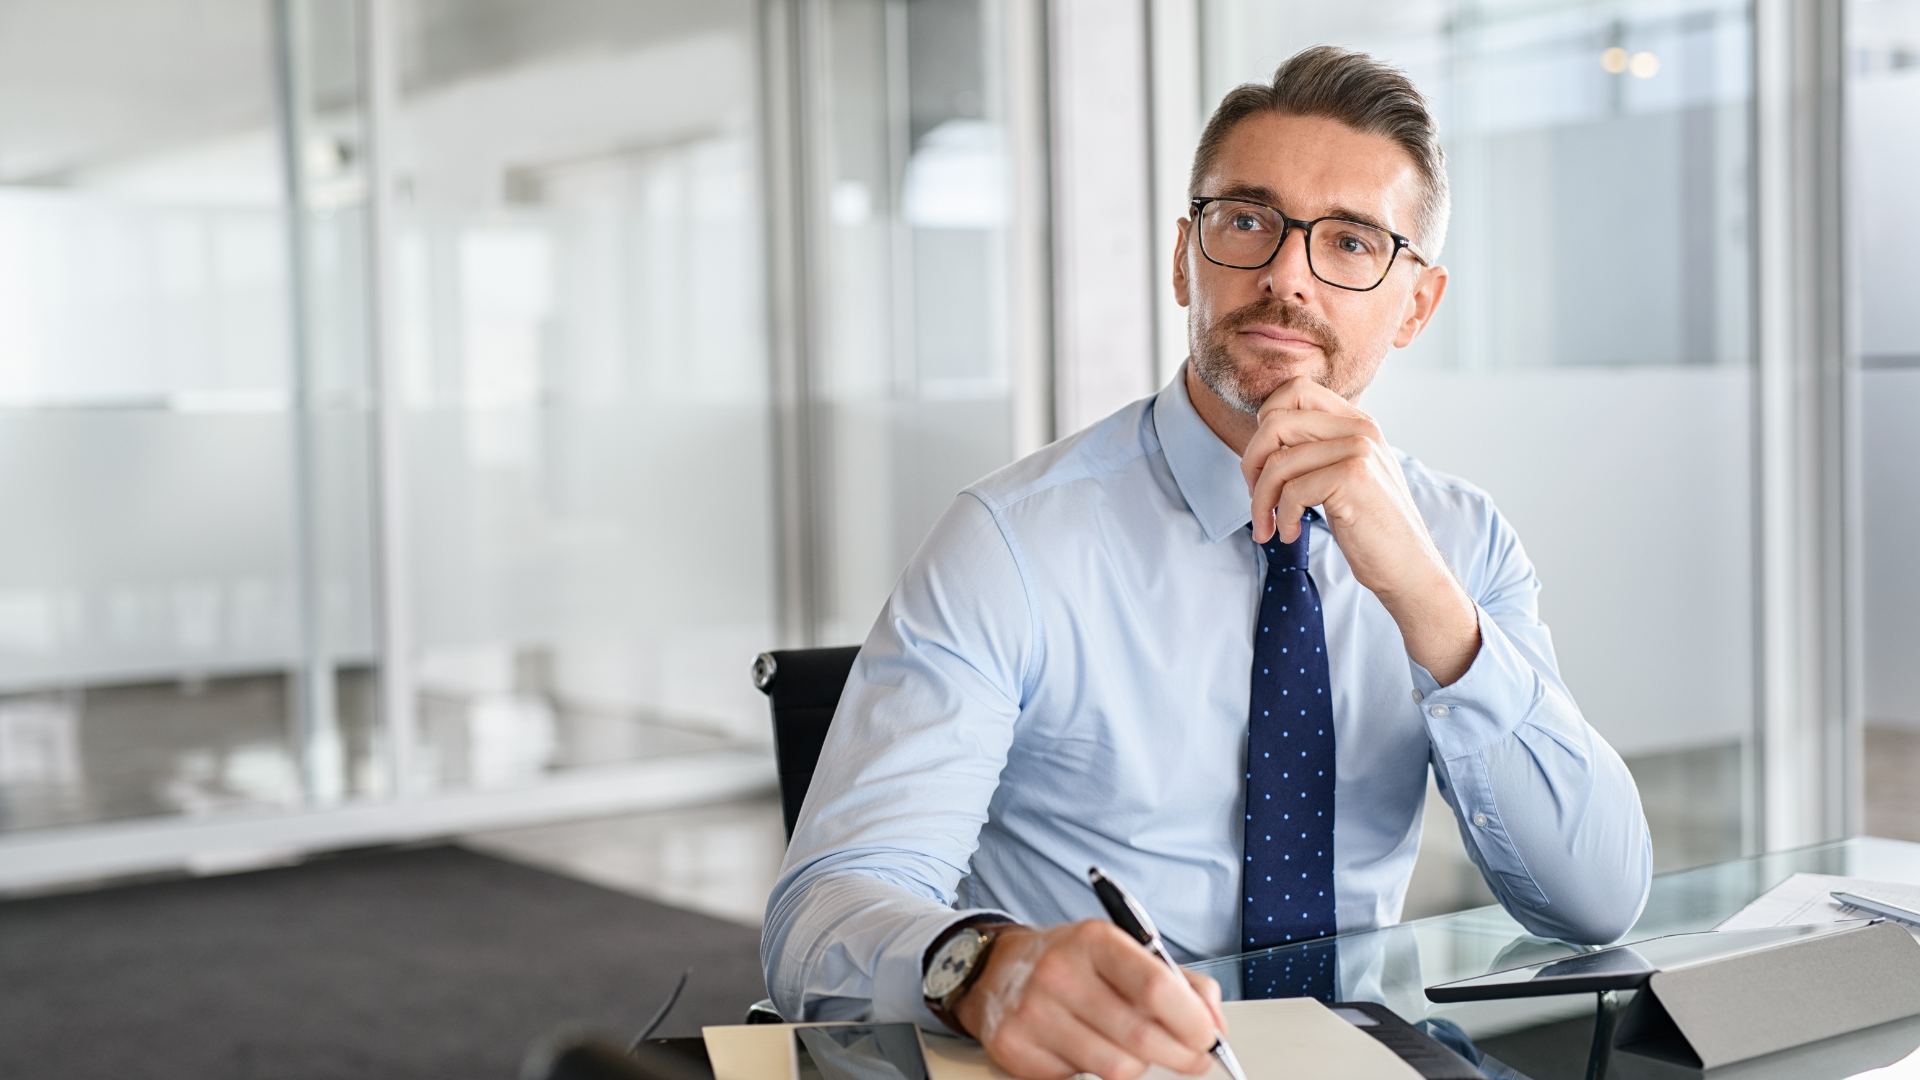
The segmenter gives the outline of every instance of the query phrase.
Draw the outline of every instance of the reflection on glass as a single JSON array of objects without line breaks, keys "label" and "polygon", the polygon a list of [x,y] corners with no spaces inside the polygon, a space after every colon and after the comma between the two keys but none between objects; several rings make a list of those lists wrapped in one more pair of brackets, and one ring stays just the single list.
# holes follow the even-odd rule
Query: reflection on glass
[{"label": "reflection on glass", "polygon": [[[1591,1044],[1591,1025],[1566,1022],[1594,1016],[1593,994],[1437,1004],[1426,997],[1425,987],[1562,959],[1580,952],[1580,948],[1529,936],[1503,909],[1487,906],[1339,938],[1339,1000],[1379,1002],[1410,1022],[1445,1020],[1481,1054],[1523,1066],[1529,1075],[1580,1075]],[[1624,939],[1629,941],[1709,931],[1794,873],[1828,874],[1920,884],[1920,846],[1870,838],[1854,839],[1655,876],[1646,910]],[[1846,1059],[1863,1046],[1883,1064],[1909,1053],[1920,1036],[1920,1024],[1910,1020],[1830,1043],[1813,1058],[1822,1063]],[[1201,961],[1187,967],[1220,980],[1229,1000],[1238,996],[1242,956]],[[1317,944],[1305,943],[1268,951],[1262,957],[1278,963]],[[1774,1075],[1799,1077],[1820,1074],[1804,1060]],[[1824,1074],[1836,1078],[1870,1067],[1862,1064]],[[1877,1036],[1898,1032],[1891,1044]]]},{"label": "reflection on glass", "polygon": [[761,230],[755,154],[753,21],[750,4],[479,6],[423,0],[400,4],[402,95],[396,133],[398,353],[405,412],[410,594],[417,648],[419,789],[521,785],[556,770],[765,739],[765,704],[744,675],[749,659],[773,641]]},{"label": "reflection on glass", "polygon": [[[1652,829],[1656,869],[1731,857],[1742,848],[1746,738],[1753,724],[1750,447],[1750,12],[1742,0],[1665,0],[1573,6],[1536,0],[1490,4],[1458,0],[1338,4],[1202,0],[1203,79],[1208,106],[1239,82],[1267,79],[1297,49],[1330,41],[1367,51],[1407,70],[1436,111],[1452,180],[1453,220],[1444,244],[1423,252],[1452,273],[1438,318],[1407,351],[1392,353],[1363,403],[1397,447],[1488,490],[1521,536],[1544,584],[1539,600],[1565,677],[1587,717],[1635,769]],[[1296,217],[1320,211],[1280,207]]]}]

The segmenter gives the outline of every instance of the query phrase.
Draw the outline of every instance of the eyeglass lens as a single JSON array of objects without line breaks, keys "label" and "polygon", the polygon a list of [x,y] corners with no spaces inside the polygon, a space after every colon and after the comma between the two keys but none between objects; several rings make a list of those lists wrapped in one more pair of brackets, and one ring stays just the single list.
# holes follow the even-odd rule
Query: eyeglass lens
[{"label": "eyeglass lens", "polygon": [[[1314,274],[1331,285],[1368,290],[1383,280],[1397,252],[1392,235],[1381,229],[1336,219],[1323,219],[1313,224],[1309,240],[1309,265]],[[1203,253],[1214,261],[1231,267],[1249,269],[1265,265],[1277,251],[1284,226],[1282,218],[1269,208],[1256,204],[1224,200],[1206,203],[1200,217],[1200,235]]]}]

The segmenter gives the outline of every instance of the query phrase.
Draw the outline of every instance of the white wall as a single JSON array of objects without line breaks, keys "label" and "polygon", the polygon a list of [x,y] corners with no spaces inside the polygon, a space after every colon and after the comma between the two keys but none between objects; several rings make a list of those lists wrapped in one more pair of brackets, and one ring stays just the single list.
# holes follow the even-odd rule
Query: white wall
[{"label": "white wall", "polygon": [[1481,375],[1394,369],[1393,358],[1363,401],[1393,443],[1431,465],[1486,488],[1518,531],[1543,583],[1540,609],[1553,634],[1564,676],[1591,723],[1623,754],[1642,754],[1739,738],[1751,726],[1752,630],[1747,371],[1737,368],[1540,369]]}]

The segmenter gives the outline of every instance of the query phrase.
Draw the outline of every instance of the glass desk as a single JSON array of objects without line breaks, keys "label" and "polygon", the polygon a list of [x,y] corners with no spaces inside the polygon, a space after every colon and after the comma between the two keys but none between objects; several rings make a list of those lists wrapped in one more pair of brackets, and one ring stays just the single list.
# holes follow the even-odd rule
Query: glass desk
[{"label": "glass desk", "polygon": [[[1596,994],[1442,1004],[1427,1001],[1425,986],[1582,952],[1582,948],[1531,936],[1500,907],[1490,906],[1258,953],[1201,962],[1190,967],[1218,979],[1228,1000],[1240,997],[1241,963],[1249,957],[1315,961],[1337,952],[1339,1000],[1369,1000],[1384,1004],[1411,1022],[1432,1021],[1437,1036],[1460,1034],[1485,1058],[1481,1067],[1489,1076],[1555,1080],[1607,1077],[1617,1080],[1663,1080],[1704,1074],[1635,1055],[1607,1053],[1611,1039],[1595,1040]],[[1709,930],[1794,873],[1807,872],[1920,884],[1920,844],[1864,837],[1655,876],[1645,911],[1622,941]],[[1920,1017],[1725,1067],[1709,1075],[1744,1080],[1840,1080],[1901,1059],[1920,1046]],[[1920,1055],[1873,1079],[1920,1078]]]}]

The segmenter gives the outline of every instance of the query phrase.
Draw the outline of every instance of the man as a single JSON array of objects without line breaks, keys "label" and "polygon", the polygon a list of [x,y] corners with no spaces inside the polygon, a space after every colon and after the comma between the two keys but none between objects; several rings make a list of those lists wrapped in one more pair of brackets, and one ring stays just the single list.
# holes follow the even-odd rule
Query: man
[{"label": "man", "polygon": [[[1357,402],[1391,348],[1409,345],[1433,317],[1448,280],[1437,262],[1448,212],[1444,163],[1425,103],[1403,75],[1360,54],[1318,47],[1289,59],[1269,86],[1245,86],[1226,97],[1201,137],[1173,269],[1175,296],[1190,309],[1190,361],[1162,392],[963,491],[907,569],[856,660],[769,908],[762,954],[775,1004],[790,1018],[908,1020],[972,1034],[1016,1077],[1130,1080],[1152,1064],[1199,1073],[1220,1020],[1212,980],[1177,977],[1102,919],[1084,872],[1097,863],[1134,892],[1183,960],[1231,954],[1396,922],[1416,853],[1430,764],[1473,858],[1505,908],[1534,933],[1581,942],[1612,941],[1636,919],[1649,885],[1650,846],[1633,781],[1616,754],[1583,720],[1562,681],[1535,603],[1538,583],[1517,539],[1483,492],[1394,452]],[[1247,996],[1338,993],[1327,965],[1285,953],[1288,965],[1247,968]]]}]

